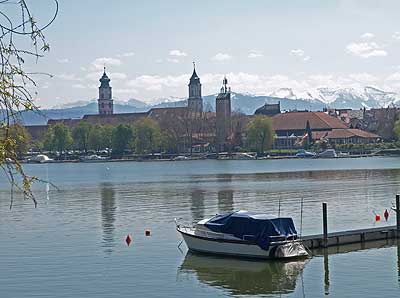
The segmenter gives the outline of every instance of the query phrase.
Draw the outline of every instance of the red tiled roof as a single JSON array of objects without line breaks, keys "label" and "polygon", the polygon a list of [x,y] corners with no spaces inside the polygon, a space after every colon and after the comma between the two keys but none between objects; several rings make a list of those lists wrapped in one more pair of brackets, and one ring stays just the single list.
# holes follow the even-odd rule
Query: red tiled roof
[{"label": "red tiled roof", "polygon": [[343,129],[347,128],[344,122],[323,112],[289,112],[276,115],[272,117],[274,130],[276,131],[283,130],[301,130],[306,128],[307,121],[309,121],[310,127],[312,129],[324,129],[328,130],[335,129]]},{"label": "red tiled roof", "polygon": [[351,129],[348,128],[344,129],[334,129],[330,131],[324,131],[312,132],[312,135],[313,139],[320,139],[324,138],[333,139],[342,139],[355,137],[364,138],[380,138],[380,136],[375,134],[358,129]]}]

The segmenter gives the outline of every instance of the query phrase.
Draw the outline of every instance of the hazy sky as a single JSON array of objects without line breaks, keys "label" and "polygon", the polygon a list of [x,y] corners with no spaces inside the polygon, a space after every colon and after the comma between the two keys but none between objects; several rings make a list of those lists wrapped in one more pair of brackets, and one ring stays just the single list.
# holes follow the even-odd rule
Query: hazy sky
[{"label": "hazy sky", "polygon": [[[400,92],[400,1],[370,1],[366,0],[320,1],[218,0],[153,0],[149,1],[119,0],[60,0],[60,10],[56,21],[45,33],[52,51],[36,65],[27,65],[37,71],[44,71],[54,74],[54,78],[38,77],[39,88],[37,102],[41,107],[50,107],[76,101],[95,99],[104,63],[111,80],[114,98],[120,100],[134,98],[149,102],[164,97],[187,97],[187,85],[192,69],[192,60],[196,61],[196,68],[202,82],[204,95],[218,92],[223,75],[227,74],[232,91],[260,94],[269,94],[281,87],[288,87],[300,92],[324,86],[337,87],[351,87],[374,86],[390,91]],[[54,5],[51,0],[31,1],[31,9],[38,20],[43,22],[50,17]]]}]

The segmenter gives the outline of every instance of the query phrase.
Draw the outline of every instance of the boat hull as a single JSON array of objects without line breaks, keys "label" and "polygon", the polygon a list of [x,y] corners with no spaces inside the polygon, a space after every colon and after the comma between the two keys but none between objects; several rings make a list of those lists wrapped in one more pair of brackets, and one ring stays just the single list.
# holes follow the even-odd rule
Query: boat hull
[{"label": "boat hull", "polygon": [[290,241],[283,243],[275,244],[272,242],[268,250],[264,250],[256,244],[246,241],[227,239],[209,238],[200,236],[189,232],[183,231],[178,228],[178,232],[180,232],[189,250],[193,252],[198,252],[202,253],[223,255],[248,258],[258,258],[262,259],[304,257],[308,255],[302,243],[298,241]]}]

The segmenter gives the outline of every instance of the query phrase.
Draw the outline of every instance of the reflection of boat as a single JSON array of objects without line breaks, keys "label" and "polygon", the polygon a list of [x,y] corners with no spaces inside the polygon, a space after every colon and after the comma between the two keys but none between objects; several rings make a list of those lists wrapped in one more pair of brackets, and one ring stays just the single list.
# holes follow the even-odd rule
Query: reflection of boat
[{"label": "reflection of boat", "polygon": [[327,149],[327,150],[322,152],[317,155],[317,157],[322,158],[336,158],[337,156],[336,151],[333,149]]},{"label": "reflection of boat", "polygon": [[189,252],[186,256],[182,264],[179,269],[179,273],[191,274],[195,274],[199,281],[212,286],[221,287],[231,291],[233,295],[251,295],[286,294],[293,292],[296,286],[296,280],[303,270],[307,260],[299,260],[288,262],[277,261],[261,262],[257,262],[249,260],[194,255]]},{"label": "reflection of boat", "polygon": [[297,236],[292,218],[277,218],[271,217],[265,214],[245,211],[239,211],[223,215],[217,215],[210,219],[205,219],[198,222],[195,227],[189,227],[177,224],[177,229],[181,234],[189,250],[197,252],[236,256],[238,257],[261,258],[286,258],[308,256],[304,246]]},{"label": "reflection of boat", "polygon": [[28,159],[28,162],[37,163],[46,163],[53,162],[54,160],[49,158],[48,156],[43,154],[39,154],[39,155],[32,157]]}]

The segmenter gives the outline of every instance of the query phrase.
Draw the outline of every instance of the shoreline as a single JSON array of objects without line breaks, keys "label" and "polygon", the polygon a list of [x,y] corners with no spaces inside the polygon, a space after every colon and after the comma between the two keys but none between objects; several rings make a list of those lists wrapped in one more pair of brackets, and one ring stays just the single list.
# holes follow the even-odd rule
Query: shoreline
[{"label": "shoreline", "polygon": [[22,164],[35,164],[58,163],[98,163],[121,162],[171,162],[198,161],[202,160],[237,161],[248,161],[252,160],[254,161],[277,160],[295,159],[304,160],[327,159],[345,159],[368,158],[376,157],[387,158],[393,158],[400,157],[400,155],[392,154],[394,155],[384,154],[358,154],[356,155],[342,155],[335,157],[319,157],[307,158],[292,156],[281,155],[279,156],[270,156],[259,158],[253,158],[255,159],[247,158],[213,158],[191,157],[187,157],[186,159],[164,158],[115,158],[111,159],[91,160],[81,160],[77,159],[65,160],[54,160],[43,162],[30,162],[26,160],[19,161]]}]

